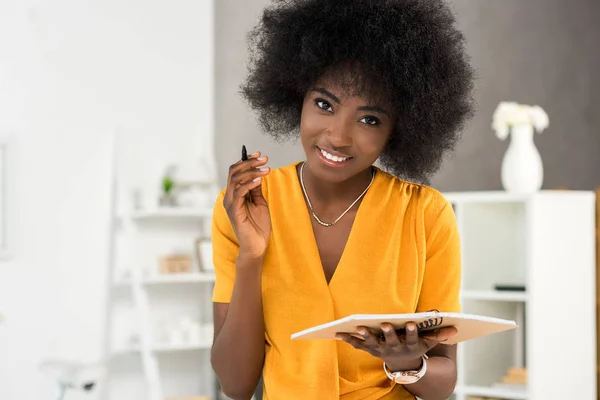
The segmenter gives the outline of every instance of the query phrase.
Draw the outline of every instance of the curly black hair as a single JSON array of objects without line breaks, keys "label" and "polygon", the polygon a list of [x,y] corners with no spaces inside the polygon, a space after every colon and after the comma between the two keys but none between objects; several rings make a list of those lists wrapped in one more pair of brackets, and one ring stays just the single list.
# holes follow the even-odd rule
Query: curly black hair
[{"label": "curly black hair", "polygon": [[389,100],[396,118],[394,132],[380,157],[382,166],[398,177],[428,183],[429,176],[440,168],[445,153],[454,148],[466,121],[473,113],[473,101],[471,95],[474,74],[465,51],[464,36],[455,26],[455,18],[447,4],[439,0],[276,0],[273,4],[265,9],[259,24],[249,33],[250,54],[249,75],[241,87],[241,93],[258,115],[258,119],[263,129],[278,141],[297,136],[303,101],[308,90],[328,71],[344,68],[352,73],[352,78],[347,83],[360,93],[371,97],[379,95]]}]

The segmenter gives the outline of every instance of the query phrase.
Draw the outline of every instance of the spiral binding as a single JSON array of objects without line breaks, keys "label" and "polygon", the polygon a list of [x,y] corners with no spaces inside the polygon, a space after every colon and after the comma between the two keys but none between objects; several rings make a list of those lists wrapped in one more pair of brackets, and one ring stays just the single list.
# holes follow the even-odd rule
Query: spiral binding
[{"label": "spiral binding", "polygon": [[422,322],[418,323],[417,326],[418,331],[435,328],[439,326],[443,323],[443,317],[438,317],[434,318],[431,318]]},{"label": "spiral binding", "polygon": [[[443,317],[434,317],[436,318],[431,318],[421,322],[417,324],[417,332],[419,332],[432,329],[442,325],[443,323]],[[403,335],[406,333],[404,328],[395,331],[397,335]],[[379,340],[385,340],[385,336],[383,333],[379,333]],[[427,311],[429,312],[435,312],[439,313],[439,310],[436,309],[432,310]]]}]

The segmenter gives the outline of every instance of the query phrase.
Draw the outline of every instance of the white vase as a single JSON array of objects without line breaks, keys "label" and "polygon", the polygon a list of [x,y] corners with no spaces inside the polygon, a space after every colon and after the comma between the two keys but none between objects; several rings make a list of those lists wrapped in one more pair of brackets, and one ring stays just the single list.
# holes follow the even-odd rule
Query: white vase
[{"label": "white vase", "polygon": [[519,125],[511,127],[511,141],[502,161],[501,178],[504,189],[509,192],[518,193],[532,193],[538,191],[542,187],[543,179],[543,166],[541,158],[533,140],[534,132],[532,125]]}]

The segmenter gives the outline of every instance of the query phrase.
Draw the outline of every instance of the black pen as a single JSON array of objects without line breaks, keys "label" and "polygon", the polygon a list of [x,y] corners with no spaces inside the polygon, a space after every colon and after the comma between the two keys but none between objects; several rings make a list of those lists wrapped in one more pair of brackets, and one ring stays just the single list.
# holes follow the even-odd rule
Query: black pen
[{"label": "black pen", "polygon": [[[241,160],[243,161],[247,161],[248,159],[247,151],[245,145],[242,145],[242,153]],[[252,201],[251,194],[249,193],[248,192],[245,196],[246,201],[250,202]]]},{"label": "black pen", "polygon": [[247,151],[245,145],[243,145],[242,148],[242,161],[246,161],[248,160]]}]

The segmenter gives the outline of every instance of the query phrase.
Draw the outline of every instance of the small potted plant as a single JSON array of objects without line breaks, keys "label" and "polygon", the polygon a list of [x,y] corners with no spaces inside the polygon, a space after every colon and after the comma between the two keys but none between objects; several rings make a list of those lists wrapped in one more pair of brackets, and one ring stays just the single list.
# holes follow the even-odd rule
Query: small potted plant
[{"label": "small potted plant", "polygon": [[160,206],[170,207],[178,205],[177,204],[175,193],[175,188],[176,186],[174,178],[173,179],[175,169],[173,166],[169,166],[165,172],[161,180],[161,195],[159,201]]}]

